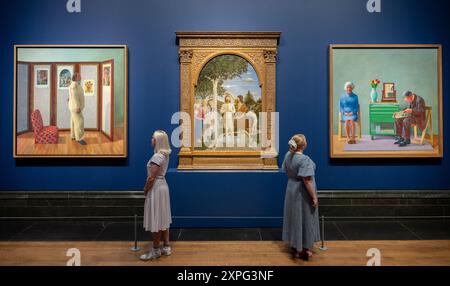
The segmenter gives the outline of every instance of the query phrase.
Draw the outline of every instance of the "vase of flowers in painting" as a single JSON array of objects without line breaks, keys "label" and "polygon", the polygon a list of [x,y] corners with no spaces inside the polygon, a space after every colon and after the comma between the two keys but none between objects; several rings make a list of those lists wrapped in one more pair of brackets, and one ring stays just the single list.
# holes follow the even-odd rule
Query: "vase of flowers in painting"
[{"label": "vase of flowers in painting", "polygon": [[370,80],[370,84],[372,88],[370,96],[371,98],[371,102],[373,103],[377,102],[378,98],[378,96],[377,87],[380,82],[380,80],[376,79],[371,81]]}]

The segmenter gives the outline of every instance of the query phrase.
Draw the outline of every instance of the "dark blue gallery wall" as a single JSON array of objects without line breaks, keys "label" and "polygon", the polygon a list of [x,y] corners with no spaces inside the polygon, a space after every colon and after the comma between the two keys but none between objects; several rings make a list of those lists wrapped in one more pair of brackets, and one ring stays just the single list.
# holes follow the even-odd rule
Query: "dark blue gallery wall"
[{"label": "dark blue gallery wall", "polygon": [[171,189],[171,204],[174,226],[227,226],[234,227],[279,226],[283,212],[285,179],[277,172],[264,172],[257,171],[242,173],[231,172],[223,173],[213,172],[209,173],[175,172],[169,172],[166,177]]},{"label": "dark blue gallery wall", "polygon": [[[172,130],[176,127],[170,124],[171,115],[179,109],[179,72],[178,55],[174,32],[195,30],[210,31],[281,31],[277,77],[277,107],[280,114],[281,155],[288,150],[285,143],[293,133],[305,133],[309,141],[308,153],[317,163],[319,189],[450,189],[449,132],[444,132],[444,160],[358,160],[330,161],[328,154],[328,45],[340,43],[443,44],[444,131],[449,119],[447,88],[449,84],[449,6],[448,1],[404,0],[382,0],[382,14],[369,14],[366,10],[366,0],[221,0],[168,0],[164,1],[134,0],[82,0],[82,14],[68,14],[65,10],[65,0],[23,0],[19,1],[1,1],[0,16],[1,29],[0,90],[0,189],[19,190],[67,189],[72,190],[121,190],[142,188],[145,176],[145,165],[151,154],[149,143],[152,131],[156,129]],[[13,146],[13,44],[127,44],[129,48],[129,106],[128,110],[129,140],[129,158],[124,161],[73,161],[53,163],[49,160],[30,162],[17,162],[12,158]],[[173,170],[168,177],[171,187],[175,215],[194,215],[280,216],[283,196],[284,178],[282,173],[251,173],[245,172],[223,173],[180,173]],[[176,149],[171,158],[171,168],[177,167]]]}]

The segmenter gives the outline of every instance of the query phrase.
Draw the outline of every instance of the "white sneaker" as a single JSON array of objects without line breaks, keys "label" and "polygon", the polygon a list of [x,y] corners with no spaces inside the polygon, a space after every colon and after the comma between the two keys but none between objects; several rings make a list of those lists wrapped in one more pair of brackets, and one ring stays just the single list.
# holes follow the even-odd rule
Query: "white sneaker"
[{"label": "white sneaker", "polygon": [[166,256],[170,256],[172,253],[171,246],[163,246],[161,249],[161,253]]},{"label": "white sneaker", "polygon": [[157,259],[161,257],[161,251],[158,247],[158,249],[152,248],[153,249],[140,256],[140,259],[144,261],[152,260]]}]

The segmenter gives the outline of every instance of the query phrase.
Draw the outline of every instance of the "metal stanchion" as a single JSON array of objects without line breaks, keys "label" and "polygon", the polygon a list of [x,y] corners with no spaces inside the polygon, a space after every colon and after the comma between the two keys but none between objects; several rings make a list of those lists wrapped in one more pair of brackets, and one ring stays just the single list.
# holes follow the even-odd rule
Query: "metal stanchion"
[{"label": "metal stanchion", "polygon": [[324,245],[325,240],[325,235],[324,226],[325,218],[326,217],[322,216],[322,220],[321,235],[321,245],[320,250],[325,251],[329,248]]},{"label": "metal stanchion", "polygon": [[130,249],[135,252],[140,251],[140,247],[137,244],[138,241],[137,236],[137,216],[135,213],[134,220],[134,246]]}]

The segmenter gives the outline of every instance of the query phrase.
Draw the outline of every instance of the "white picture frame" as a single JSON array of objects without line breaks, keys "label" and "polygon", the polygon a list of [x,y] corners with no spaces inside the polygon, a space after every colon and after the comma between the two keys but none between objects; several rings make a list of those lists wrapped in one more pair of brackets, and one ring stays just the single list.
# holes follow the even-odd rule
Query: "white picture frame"
[{"label": "white picture frame", "polygon": [[87,96],[94,96],[95,94],[95,89],[96,87],[95,80],[91,79],[86,79],[88,80],[83,80],[82,87],[83,87],[84,95]]},{"label": "white picture frame", "polygon": [[57,88],[60,90],[68,90],[72,81],[73,71],[74,71],[74,67],[70,65],[71,66],[67,65],[68,66],[57,66]]},{"label": "white picture frame", "polygon": [[50,84],[50,68],[44,67],[37,67],[35,70],[34,80],[36,89],[37,88],[49,88]]}]

